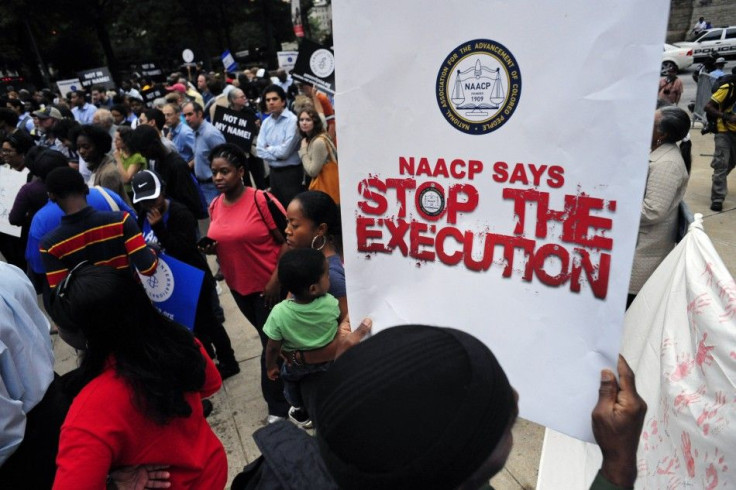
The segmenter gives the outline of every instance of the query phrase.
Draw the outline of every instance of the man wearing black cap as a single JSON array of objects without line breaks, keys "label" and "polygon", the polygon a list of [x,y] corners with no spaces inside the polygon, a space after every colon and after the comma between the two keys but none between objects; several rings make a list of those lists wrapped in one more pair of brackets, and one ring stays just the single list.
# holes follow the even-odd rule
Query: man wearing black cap
[{"label": "man wearing black cap", "polygon": [[[316,443],[290,423],[282,422],[260,429],[254,436],[267,464],[276,472],[288,474],[290,481],[321,482],[319,488],[403,490],[419,489],[466,490],[489,489],[489,479],[503,468],[513,444],[511,429],[518,415],[518,396],[492,352],[473,336],[458,330],[417,325],[406,325],[386,329],[345,352],[319,381],[311,410],[316,427]],[[593,412],[593,432],[603,454],[603,465],[591,488],[612,490],[633,487],[637,472],[636,451],[647,407],[636,391],[633,373],[623,358],[619,358],[620,385],[610,370],[602,371],[598,402]],[[294,440],[297,453],[289,455],[286,440]],[[231,488],[238,490],[246,477],[237,477]]]},{"label": "man wearing black cap", "polygon": [[139,211],[138,223],[147,244],[158,246],[169,255],[204,272],[202,288],[197,305],[194,326],[194,333],[201,341],[211,358],[215,359],[215,353],[218,360],[217,366],[222,378],[225,379],[240,372],[229,337],[222,323],[215,314],[213,299],[217,298],[216,284],[205,258],[197,248],[197,221],[193,214],[182,204],[166,196],[166,185],[154,171],[144,170],[136,174],[132,179],[133,201]]},{"label": "man wearing black cap", "polygon": [[153,127],[146,125],[141,125],[134,130],[131,147],[131,151],[138,152],[149,160],[149,166],[158,173],[166,184],[168,194],[176,200],[185,205],[197,219],[205,219],[208,215],[195,179],[184,159],[178,153],[168,150],[162,143],[158,131]]}]

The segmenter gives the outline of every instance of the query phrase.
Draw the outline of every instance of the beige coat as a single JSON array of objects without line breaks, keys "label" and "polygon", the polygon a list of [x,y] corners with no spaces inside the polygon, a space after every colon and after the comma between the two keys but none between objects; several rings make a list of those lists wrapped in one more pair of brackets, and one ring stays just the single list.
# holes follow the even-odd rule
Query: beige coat
[{"label": "beige coat", "polygon": [[684,196],[689,178],[679,149],[675,144],[666,143],[650,153],[648,175],[642,209],[638,236],[631,279],[628,293],[637,294],[642,286],[671,250],[675,247],[678,224],[678,207]]}]

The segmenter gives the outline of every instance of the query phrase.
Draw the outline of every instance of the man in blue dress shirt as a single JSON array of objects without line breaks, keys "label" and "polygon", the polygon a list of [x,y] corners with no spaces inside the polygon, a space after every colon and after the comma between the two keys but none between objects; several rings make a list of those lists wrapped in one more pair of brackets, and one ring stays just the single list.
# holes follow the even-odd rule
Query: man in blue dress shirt
[{"label": "man in blue dress shirt", "polygon": [[166,136],[169,140],[173,142],[176,147],[178,153],[188,162],[194,158],[194,148],[195,138],[194,131],[188,125],[183,123],[180,116],[181,112],[181,108],[177,104],[167,103],[162,109],[165,118],[167,131]]},{"label": "man in blue dress shirt", "polygon": [[265,89],[264,94],[267,112],[271,115],[263,121],[257,143],[257,155],[269,165],[271,192],[286,208],[293,197],[304,190],[304,172],[298,152],[300,141],[297,124],[297,117],[286,108],[286,95],[283,89],[277,85],[271,85]]},{"label": "man in blue dress shirt", "polygon": [[71,102],[72,108],[71,110],[76,120],[83,125],[93,123],[93,116],[97,109],[95,106],[86,102],[86,94],[84,90],[79,89],[71,93]]},{"label": "man in blue dress shirt", "polygon": [[210,123],[204,119],[204,115],[202,106],[196,102],[188,102],[183,107],[183,113],[186,121],[189,126],[194,132],[195,137],[194,142],[194,158],[189,161],[190,168],[193,168],[195,175],[199,183],[208,205],[211,203],[218,193],[213,182],[209,161],[209,153],[211,149],[220,144],[225,143],[225,139],[221,132]]}]

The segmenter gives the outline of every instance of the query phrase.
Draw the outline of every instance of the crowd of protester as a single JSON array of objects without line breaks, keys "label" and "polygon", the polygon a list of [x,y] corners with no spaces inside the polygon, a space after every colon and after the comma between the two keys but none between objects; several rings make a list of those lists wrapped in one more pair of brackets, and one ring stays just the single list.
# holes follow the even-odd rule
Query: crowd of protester
[{"label": "crowd of protester", "polygon": [[[26,172],[28,181],[17,196],[9,219],[23,228],[20,237],[0,235],[0,251],[10,265],[0,264],[2,304],[13,324],[0,326],[0,337],[11,360],[24,351],[10,380],[4,366],[0,445],[0,487],[15,488],[97,488],[107,484],[122,488],[223,488],[227,479],[226,454],[205,419],[212,406],[207,400],[226,379],[240,372],[218,297],[220,275],[245,319],[257,330],[262,346],[260,372],[262,394],[268,408],[262,448],[280,439],[297,459],[271,469],[303,479],[305,488],[482,488],[508,459],[518,397],[491,352],[473,337],[458,331],[417,326],[397,327],[368,339],[370,319],[351,331],[342,256],[335,110],[329,97],[308,85],[299,84],[281,69],[271,78],[262,70],[248,70],[226,81],[203,72],[190,80],[178,73],[168,79],[165,98],[143,101],[151,81],[125,81],[117,91],[97,86],[63,95],[48,90],[7,92],[0,115],[3,160],[13,171]],[[623,359],[619,365],[620,385],[609,371],[602,373],[600,398],[592,424],[605,459],[593,488],[630,488],[636,476],[635,453],[646,407],[635,389],[633,375]],[[147,296],[138,275],[154,275],[162,252],[204,272],[192,333],[159,313]],[[230,143],[211,121],[217,106],[250,113],[257,120],[258,133],[249,148]],[[54,374],[48,335],[51,327],[35,305],[38,293],[64,341],[79,351],[80,367],[60,377]],[[651,150],[669,151],[681,132],[669,126],[670,111],[659,111]],[[268,481],[268,464],[245,469],[232,488],[273,488],[255,484]],[[667,205],[669,216],[681,197],[680,187]],[[220,269],[213,274],[205,255],[215,255]],[[317,427],[315,440],[295,427]]]}]

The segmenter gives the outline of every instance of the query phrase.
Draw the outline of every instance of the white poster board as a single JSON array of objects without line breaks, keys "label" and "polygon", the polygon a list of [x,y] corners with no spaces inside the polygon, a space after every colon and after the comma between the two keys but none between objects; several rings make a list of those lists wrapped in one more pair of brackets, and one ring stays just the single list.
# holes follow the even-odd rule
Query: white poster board
[{"label": "white poster board", "polygon": [[82,88],[82,84],[78,78],[74,78],[72,79],[60,80],[56,82],[58,89],[62,96],[66,98],[69,93]]},{"label": "white poster board", "polygon": [[27,168],[20,172],[13,169],[6,165],[0,165],[0,233],[4,233],[16,237],[20,237],[21,233],[21,226],[14,226],[9,223],[9,215],[19,190],[27,182],[28,174]]},{"label": "white poster board", "polygon": [[298,51],[277,51],[277,57],[279,68],[284,69],[289,74],[294,67],[296,60],[298,56]]},{"label": "white poster board", "polygon": [[660,61],[669,5],[665,0],[646,2],[623,0],[603,15],[597,2],[495,2],[454,0],[428,5],[418,0],[399,2],[346,0],[333,4],[337,94],[343,236],[351,318],[373,317],[375,331],[406,322],[456,327],[470,332],[493,349],[520,395],[521,416],[583,439],[591,440],[590,411],[596,402],[600,369],[615,366],[646,174]]}]

